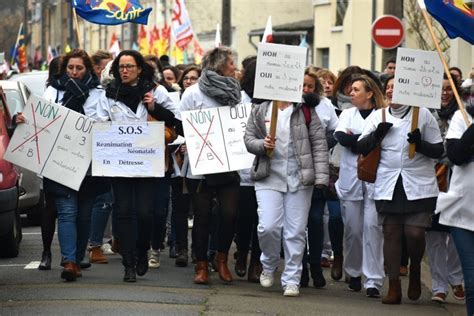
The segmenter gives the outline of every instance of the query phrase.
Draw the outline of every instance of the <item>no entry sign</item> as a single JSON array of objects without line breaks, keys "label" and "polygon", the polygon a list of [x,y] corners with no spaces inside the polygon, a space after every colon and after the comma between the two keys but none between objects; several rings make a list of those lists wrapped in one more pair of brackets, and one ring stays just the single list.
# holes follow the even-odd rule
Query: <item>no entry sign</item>
[{"label": "no entry sign", "polygon": [[390,15],[384,15],[379,18],[374,22],[372,26],[371,35],[373,40],[377,45],[383,49],[392,49],[398,47],[402,43],[405,34],[403,25],[400,19],[394,16]]}]

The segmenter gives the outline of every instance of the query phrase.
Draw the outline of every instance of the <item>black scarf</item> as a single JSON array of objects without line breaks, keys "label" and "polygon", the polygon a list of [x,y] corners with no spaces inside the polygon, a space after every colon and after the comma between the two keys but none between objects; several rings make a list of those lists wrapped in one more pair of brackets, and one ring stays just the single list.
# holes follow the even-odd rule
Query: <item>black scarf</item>
[{"label": "black scarf", "polygon": [[454,114],[458,108],[455,98],[453,98],[449,104],[445,107],[441,106],[441,109],[437,109],[438,116],[443,120],[449,120]]},{"label": "black scarf", "polygon": [[119,101],[123,103],[129,107],[135,114],[139,104],[143,98],[145,94],[154,89],[156,85],[151,80],[147,80],[140,78],[137,85],[133,86],[121,83],[119,79],[114,79],[109,85],[106,90],[106,97]]},{"label": "black scarf", "polygon": [[97,77],[89,72],[88,71],[82,79],[75,79],[71,78],[66,74],[64,74],[60,77],[52,81],[51,84],[56,90],[64,91],[63,99],[61,101],[62,105],[70,109],[83,114],[85,113],[83,107],[86,101],[89,96],[89,91],[97,87],[100,83]]}]

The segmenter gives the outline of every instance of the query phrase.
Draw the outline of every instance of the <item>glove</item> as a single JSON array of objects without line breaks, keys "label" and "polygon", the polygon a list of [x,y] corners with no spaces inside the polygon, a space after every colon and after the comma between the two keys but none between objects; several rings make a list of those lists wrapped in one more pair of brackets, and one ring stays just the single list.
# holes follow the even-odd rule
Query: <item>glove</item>
[{"label": "glove", "polygon": [[410,144],[414,144],[418,147],[421,145],[422,141],[421,134],[419,128],[416,129],[410,133],[407,134],[408,138],[407,140]]},{"label": "glove", "polygon": [[383,139],[389,130],[393,125],[392,123],[386,122],[382,122],[380,123],[379,123],[374,133],[374,134],[378,141],[379,140]]},{"label": "glove", "polygon": [[460,140],[464,144],[462,145],[468,146],[470,147],[474,145],[474,126],[472,123],[466,131],[465,131]]},{"label": "glove", "polygon": [[320,100],[319,96],[317,94],[313,93],[306,93],[308,94],[304,94],[303,97],[304,103],[311,107],[315,107],[319,104]]}]

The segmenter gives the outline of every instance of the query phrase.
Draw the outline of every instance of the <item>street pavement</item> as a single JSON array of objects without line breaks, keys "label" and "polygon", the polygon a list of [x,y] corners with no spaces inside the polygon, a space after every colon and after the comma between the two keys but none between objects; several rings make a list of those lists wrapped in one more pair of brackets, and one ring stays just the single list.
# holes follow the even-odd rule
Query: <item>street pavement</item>
[{"label": "street pavement", "polygon": [[[36,269],[41,253],[41,237],[39,227],[25,227],[19,258],[10,259],[0,259],[0,315],[206,315],[382,315],[387,316],[430,315],[465,315],[464,303],[456,301],[449,295],[447,304],[441,305],[430,301],[430,277],[425,264],[423,268],[423,291],[421,299],[415,302],[409,301],[406,297],[408,278],[402,277],[404,298],[401,305],[389,306],[381,304],[381,299],[368,299],[364,291],[357,293],[348,291],[346,283],[331,281],[329,268],[324,271],[328,283],[325,289],[302,288],[300,297],[292,298],[283,297],[278,273],[274,287],[265,290],[258,284],[250,284],[243,278],[235,277],[234,283],[227,285],[222,283],[215,272],[211,273],[212,282],[209,286],[196,285],[192,282],[194,270],[192,264],[185,268],[174,267],[174,259],[168,259],[168,248],[161,254],[161,267],[157,269],[150,269],[146,275],[138,278],[138,282],[131,284],[122,282],[123,271],[119,255],[109,256],[109,264],[94,265],[89,269],[83,271],[83,277],[72,283],[63,282],[60,278],[61,273],[59,248],[56,235],[53,245],[53,266],[51,271],[40,271]],[[230,266],[233,272],[234,261],[230,255]],[[382,294],[387,291],[384,287]]]}]

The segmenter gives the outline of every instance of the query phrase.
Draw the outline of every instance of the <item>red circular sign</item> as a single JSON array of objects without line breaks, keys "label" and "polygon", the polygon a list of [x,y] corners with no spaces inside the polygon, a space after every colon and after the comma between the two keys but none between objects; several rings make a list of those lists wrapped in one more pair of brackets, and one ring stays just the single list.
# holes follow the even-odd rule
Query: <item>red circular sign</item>
[{"label": "red circular sign", "polygon": [[403,25],[400,19],[394,16],[390,15],[384,15],[379,18],[373,23],[371,31],[371,35],[373,40],[377,45],[383,49],[392,49],[397,47],[401,44],[404,39],[405,34]]}]

